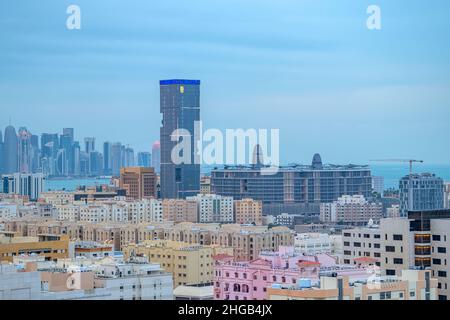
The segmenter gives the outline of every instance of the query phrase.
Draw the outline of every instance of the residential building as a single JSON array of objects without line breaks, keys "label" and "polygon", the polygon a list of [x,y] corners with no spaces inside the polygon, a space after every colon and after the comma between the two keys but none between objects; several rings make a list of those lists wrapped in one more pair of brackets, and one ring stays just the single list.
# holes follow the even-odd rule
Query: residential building
[{"label": "residential building", "polygon": [[378,225],[369,225],[364,227],[359,227],[351,229],[343,230],[342,234],[343,252],[343,263],[345,264],[356,265],[368,259],[372,259],[376,266],[381,266],[382,255],[384,248],[382,245],[381,233]]},{"label": "residential building", "polygon": [[320,206],[320,221],[323,222],[341,223],[359,225],[367,224],[369,220],[378,221],[383,218],[383,208],[382,203],[368,201],[361,195],[348,196],[346,195],[338,198],[338,200],[331,203],[322,203]]},{"label": "residential building", "polygon": [[333,274],[349,276],[352,279],[365,280],[373,274],[364,266],[343,266],[336,263],[335,259],[328,255],[322,254],[315,256],[296,254],[293,247],[280,247],[277,252],[262,252],[257,259],[251,261],[241,262],[235,262],[232,257],[224,255],[215,257],[214,274],[214,294],[216,300],[268,300],[268,294],[267,289],[275,283],[296,285],[300,279],[309,279],[310,281],[317,282],[320,275]]},{"label": "residential building", "polygon": [[369,166],[345,165],[323,165],[318,154],[314,160],[314,165],[309,166],[297,165],[279,167],[276,173],[271,175],[262,175],[261,168],[255,165],[247,167],[243,166],[226,166],[222,169],[215,169],[211,171],[211,192],[219,195],[232,197],[236,200],[247,198],[263,201],[263,214],[276,215],[282,213],[298,214],[303,213],[319,213],[319,204],[333,202],[343,195],[361,195],[367,198],[372,195],[372,176]]},{"label": "residential building", "polygon": [[152,198],[156,197],[156,174],[153,168],[133,167],[129,167],[125,168],[121,168],[120,173],[120,188],[125,189],[128,197],[135,199]]},{"label": "residential building", "polygon": [[262,225],[262,201],[254,201],[256,200],[246,198],[241,200],[234,200],[234,206],[235,222],[239,224],[249,224]]},{"label": "residential building", "polygon": [[211,194],[211,178],[207,176],[202,176],[200,180],[200,194]]},{"label": "residential building", "polygon": [[430,275],[430,271],[408,270],[403,270],[401,277],[378,277],[363,281],[359,280],[355,281],[350,281],[348,276],[338,277],[321,277],[320,282],[313,285],[310,280],[301,280],[295,285],[274,284],[267,289],[269,300],[437,300],[437,280]]},{"label": "residential building", "polygon": [[387,218],[396,218],[400,217],[400,205],[392,205],[386,209],[387,214],[386,215]]},{"label": "residential building", "polygon": [[138,255],[142,255],[148,257],[151,262],[159,263],[164,270],[173,274],[174,284],[175,287],[182,285],[207,285],[212,283],[213,273],[213,256],[216,254],[214,248],[209,247],[196,244],[190,244],[178,241],[162,240],[149,240],[139,244],[130,244],[122,249],[126,258]]},{"label": "residential building", "polygon": [[213,286],[200,286],[202,287],[194,286],[186,286],[182,285],[184,286],[179,286],[174,289],[173,295],[175,300],[191,300],[196,301],[213,300],[214,298],[213,290]]},{"label": "residential building", "polygon": [[201,223],[234,223],[233,201],[233,197],[226,197],[212,194],[206,195],[199,194],[191,197],[186,197],[186,200],[192,200],[197,202],[198,216],[198,221]]},{"label": "residential building", "polygon": [[24,254],[35,254],[44,256],[48,260],[55,260],[61,258],[67,258],[69,253],[69,237],[65,235],[40,234],[36,237],[24,237],[15,232],[2,231],[0,234],[0,262],[3,261],[12,262],[14,257]]},{"label": "residential building", "polygon": [[400,216],[407,217],[408,211],[423,210],[436,210],[444,208],[444,184],[442,179],[430,173],[423,173],[421,174],[413,174],[403,177],[400,181]]},{"label": "residential building", "polygon": [[162,208],[163,214],[163,220],[167,221],[180,222],[191,222],[195,223],[198,222],[198,208],[197,210],[198,205],[196,200],[172,199],[164,199],[162,202],[163,210]]}]

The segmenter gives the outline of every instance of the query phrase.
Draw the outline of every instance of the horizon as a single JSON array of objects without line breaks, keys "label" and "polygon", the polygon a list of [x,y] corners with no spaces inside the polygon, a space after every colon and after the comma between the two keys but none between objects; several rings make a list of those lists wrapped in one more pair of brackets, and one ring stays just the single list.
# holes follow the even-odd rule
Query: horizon
[{"label": "horizon", "polygon": [[[450,11],[450,3],[441,0],[431,6],[419,1],[409,1],[407,8],[399,2],[381,0],[377,3],[382,9],[382,30],[366,29],[366,9],[369,2],[300,1],[254,2],[218,1],[214,7],[203,0],[182,7],[179,1],[151,4],[133,0],[124,4],[119,1],[76,1],[81,9],[81,30],[68,30],[65,25],[69,1],[52,1],[37,3],[28,0],[21,4],[8,2],[0,4],[1,35],[4,40],[0,45],[0,108],[1,112],[0,127],[4,128],[12,117],[12,123],[27,127],[32,133],[61,132],[63,127],[73,127],[78,140],[92,135],[99,141],[119,141],[137,151],[149,151],[154,141],[158,140],[161,117],[159,110],[159,80],[164,79],[197,79],[202,80],[200,110],[206,128],[228,129],[247,128],[280,129],[280,158],[282,163],[298,162],[307,164],[314,153],[320,153],[328,163],[365,163],[378,158],[419,158],[430,164],[450,164],[450,149],[446,148],[450,115],[450,62],[446,58],[450,53],[445,31],[450,25],[444,13]],[[168,19],[162,14],[169,11],[174,16]]]}]

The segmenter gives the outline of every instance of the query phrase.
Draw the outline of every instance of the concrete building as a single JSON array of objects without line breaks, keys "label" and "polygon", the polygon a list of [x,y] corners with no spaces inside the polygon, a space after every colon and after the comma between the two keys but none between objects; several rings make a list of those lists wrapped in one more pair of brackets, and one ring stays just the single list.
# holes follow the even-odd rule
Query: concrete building
[{"label": "concrete building", "polygon": [[387,211],[386,217],[389,218],[396,218],[400,217],[400,205],[393,205],[385,210]]},{"label": "concrete building", "polygon": [[126,190],[126,195],[134,199],[152,198],[156,198],[156,174],[154,168],[134,167],[129,167],[125,168],[121,168],[120,173],[120,188]]},{"label": "concrete building", "polygon": [[159,174],[160,174],[160,166],[161,152],[160,143],[159,141],[155,141],[152,146],[152,155],[151,159],[152,163],[151,167],[153,167],[154,168],[156,173]]},{"label": "concrete building", "polygon": [[186,198],[186,200],[192,200],[197,202],[198,216],[198,221],[201,223],[234,223],[233,198],[211,194],[206,195],[198,194],[198,195]]},{"label": "concrete building", "polygon": [[37,237],[24,237],[15,232],[2,231],[0,234],[0,262],[5,261],[12,262],[14,257],[24,254],[34,254],[44,256],[48,260],[55,260],[61,258],[67,258],[69,254],[69,237],[65,235],[39,234]]},{"label": "concrete building", "polygon": [[195,300],[193,301],[214,300],[213,286],[204,286],[200,287],[192,286],[179,286],[174,289],[173,295],[175,300]]},{"label": "concrete building", "polygon": [[446,182],[444,185],[444,206],[446,209],[450,209],[450,182]]},{"label": "concrete building", "polygon": [[436,210],[444,208],[444,184],[442,179],[430,173],[423,173],[421,174],[414,174],[403,177],[400,181],[400,216],[407,217],[408,211],[423,210]]},{"label": "concrete building", "polygon": [[172,199],[164,199],[162,202],[163,210],[162,208],[163,214],[163,220],[167,221],[180,222],[191,222],[195,223],[198,222],[198,204],[196,200]]},{"label": "concrete building", "polygon": [[[200,80],[187,80],[173,79],[173,80],[160,80],[160,111],[163,117],[162,124],[160,131],[161,153],[161,197],[164,199],[168,198],[172,199],[185,198],[188,196],[193,196],[200,193],[200,166],[195,155],[198,143],[198,137],[195,137],[194,132],[195,122],[200,120]],[[172,139],[177,130],[185,130],[184,134],[184,139],[190,139],[191,150],[184,150],[187,154],[183,155],[183,163],[177,165],[172,159],[172,151],[180,140],[173,141]]]},{"label": "concrete building", "polygon": [[222,169],[214,169],[211,173],[211,192],[215,194],[232,197],[236,200],[247,198],[263,201],[263,214],[275,215],[285,213],[295,214],[302,213],[319,213],[319,204],[335,201],[342,195],[361,195],[367,198],[372,195],[372,176],[369,166],[346,165],[323,165],[319,155],[315,155],[312,166],[296,165],[279,167],[277,173],[272,175],[262,175],[260,166],[226,166]]},{"label": "concrete building", "polygon": [[126,258],[138,255],[142,255],[148,257],[151,262],[159,263],[164,270],[173,274],[174,286],[189,285],[207,285],[212,283],[213,275],[213,257],[216,253],[215,248],[194,244],[190,244],[178,241],[158,240],[150,240],[138,245],[131,244],[122,249]]},{"label": "concrete building", "polygon": [[359,227],[352,229],[343,230],[342,234],[343,250],[343,263],[345,264],[356,265],[365,260],[372,259],[375,265],[380,266],[381,264],[382,257],[381,257],[383,250],[380,230],[378,224],[365,227]]},{"label": "concrete building", "polygon": [[234,200],[234,212],[236,223],[241,224],[249,224],[262,225],[262,201],[254,201],[256,200],[246,198],[241,200]]},{"label": "concrete building", "polygon": [[211,178],[206,176],[202,176],[200,182],[200,194],[211,194]]},{"label": "concrete building", "polygon": [[369,230],[347,230],[343,232],[344,250],[344,262],[359,261],[364,258],[373,259],[380,267],[382,275],[391,276],[400,276],[402,271],[408,269],[430,269],[433,277],[438,278],[438,298],[445,301],[448,297],[448,288],[450,284],[447,275],[447,260],[450,259],[447,246],[447,238],[450,239],[449,229],[445,229],[450,222],[450,210],[434,210],[432,211],[417,211],[409,212],[408,218],[390,218],[382,219],[378,228],[373,227],[369,236]]},{"label": "concrete building", "polygon": [[346,195],[339,198],[338,200],[331,203],[322,203],[320,206],[320,221],[327,223],[340,223],[360,225],[367,224],[369,220],[378,221],[383,218],[383,207],[381,203],[370,202],[360,195],[348,196]]},{"label": "concrete building", "polygon": [[17,173],[13,173],[15,174],[3,175],[1,181],[0,189],[3,193],[8,194],[14,194],[18,195],[27,196],[30,200],[35,201],[39,199],[41,193],[44,189],[44,175],[41,173],[27,174]]},{"label": "concrete building", "polygon": [[337,235],[330,235],[326,233],[301,233],[295,235],[294,244],[295,252],[301,254],[310,255],[314,255],[322,253],[328,254],[336,257],[341,254],[340,242],[342,242],[341,236]]},{"label": "concrete building", "polygon": [[431,278],[430,271],[408,270],[404,270],[401,277],[383,277],[371,278],[370,281],[350,281],[348,277],[321,277],[320,282],[313,286],[309,280],[304,280],[295,285],[274,284],[267,289],[269,300],[437,300],[437,279]]},{"label": "concrete building", "polygon": [[16,267],[12,264],[0,263],[0,300],[36,300],[40,298],[40,293],[41,289],[40,284],[40,276],[39,272],[18,272]]},{"label": "concrete building", "polygon": [[383,196],[384,190],[384,177],[380,176],[372,176],[372,190],[381,196]]},{"label": "concrete building", "polygon": [[341,266],[337,264],[334,258],[324,254],[314,256],[300,255],[295,253],[293,247],[280,247],[278,252],[262,252],[257,259],[245,262],[235,262],[230,256],[222,256],[216,257],[216,261],[214,267],[214,290],[215,300],[268,300],[268,294],[267,289],[275,283],[295,285],[302,279],[309,279],[310,281],[317,282],[322,274],[334,273],[348,276],[352,279],[364,280],[371,276],[366,267],[354,266]]}]

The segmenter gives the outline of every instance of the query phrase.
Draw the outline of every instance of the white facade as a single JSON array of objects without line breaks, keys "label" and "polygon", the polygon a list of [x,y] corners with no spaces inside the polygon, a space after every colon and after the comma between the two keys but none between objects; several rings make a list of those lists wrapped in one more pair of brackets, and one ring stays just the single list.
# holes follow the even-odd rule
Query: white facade
[{"label": "white facade", "polygon": [[39,272],[17,272],[15,265],[11,264],[0,264],[0,300],[34,300],[40,298],[40,277]]},{"label": "white facade", "polygon": [[381,203],[375,203],[367,201],[362,195],[357,195],[351,196],[345,195],[338,198],[338,200],[331,203],[322,203],[320,206],[320,220],[323,222],[334,222],[332,223],[340,222],[356,224],[365,224],[372,220],[378,221],[383,218],[383,208]]},{"label": "white facade", "polygon": [[0,221],[2,221],[11,220],[17,218],[17,206],[16,204],[6,203],[0,203]]},{"label": "white facade", "polygon": [[15,174],[3,175],[2,178],[2,182],[0,186],[3,189],[3,193],[10,194],[14,194],[18,195],[27,196],[32,200],[37,200],[40,196],[44,189],[44,175],[41,173],[30,174],[14,173]]},{"label": "white facade", "polygon": [[198,205],[198,211],[199,223],[234,223],[233,197],[222,196],[213,194],[200,194],[192,197],[187,197],[186,200],[193,200],[197,201]]},{"label": "white facade", "polygon": [[295,235],[294,241],[294,245],[295,251],[302,254],[311,255],[315,255],[320,253],[333,254],[334,252],[334,241],[329,234],[323,233],[301,233]]},{"label": "white facade", "polygon": [[58,212],[58,220],[67,221],[79,221],[80,219],[80,206],[78,205],[67,204],[63,205],[57,205],[55,206]]}]

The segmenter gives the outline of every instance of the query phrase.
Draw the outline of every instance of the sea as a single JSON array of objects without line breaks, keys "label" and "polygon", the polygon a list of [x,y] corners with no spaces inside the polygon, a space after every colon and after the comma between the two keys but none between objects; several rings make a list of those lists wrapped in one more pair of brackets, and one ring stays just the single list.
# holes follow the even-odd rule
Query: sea
[{"label": "sea", "polygon": [[[399,180],[404,176],[409,175],[409,163],[403,164],[378,164],[370,166],[373,176],[379,176],[384,177],[384,188],[387,189],[391,188],[398,189],[399,185]],[[70,179],[63,179],[59,178],[57,179],[47,179],[45,185],[47,191],[63,190],[70,191],[74,191],[80,186],[87,186],[85,187],[100,185],[110,185],[110,179],[96,178]],[[420,173],[427,172],[432,173],[446,181],[450,181],[450,165],[418,164],[413,164],[413,173]],[[208,175],[213,167],[214,166],[206,166],[201,169],[202,174]]]}]

